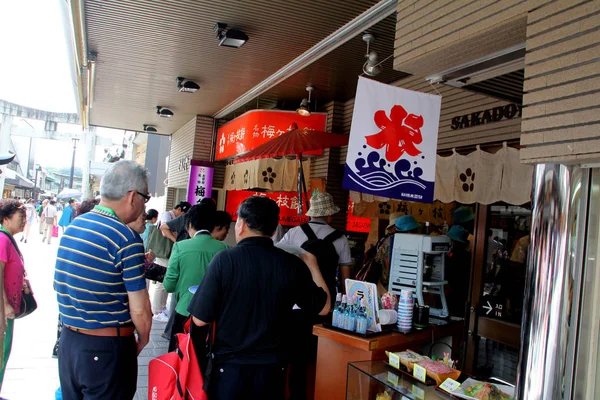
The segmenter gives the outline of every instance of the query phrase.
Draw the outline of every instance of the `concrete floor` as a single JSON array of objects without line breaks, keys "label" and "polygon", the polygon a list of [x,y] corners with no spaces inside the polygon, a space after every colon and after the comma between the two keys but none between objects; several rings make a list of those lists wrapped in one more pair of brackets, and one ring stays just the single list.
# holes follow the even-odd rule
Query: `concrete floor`
[{"label": "concrete floor", "polygon": [[[39,308],[33,313],[25,318],[15,321],[14,341],[0,396],[9,400],[53,400],[59,385],[57,360],[52,358],[52,350],[55,342],[58,310],[53,284],[54,267],[59,241],[54,237],[51,245],[42,242],[36,226],[34,225],[29,236],[28,243],[19,242],[20,234],[16,238],[25,260],[25,265]],[[135,400],[147,399],[148,374],[147,369],[148,362],[153,358],[167,352],[168,342],[160,336],[165,324],[155,322],[152,329],[151,341],[139,356],[138,363],[138,389]]]}]

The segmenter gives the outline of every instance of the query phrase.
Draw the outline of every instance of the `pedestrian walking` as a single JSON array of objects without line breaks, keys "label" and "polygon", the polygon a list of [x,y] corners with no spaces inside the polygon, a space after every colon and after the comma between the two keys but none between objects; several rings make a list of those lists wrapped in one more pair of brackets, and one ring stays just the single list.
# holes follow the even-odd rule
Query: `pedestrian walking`
[{"label": "pedestrian walking", "polygon": [[36,211],[33,205],[33,199],[29,198],[26,202],[25,206],[26,217],[26,221],[25,230],[23,235],[20,240],[22,242],[28,243],[27,242],[30,234],[31,226],[35,220],[36,216]]},{"label": "pedestrian walking", "polygon": [[74,207],[75,201],[74,199],[70,199],[67,206],[63,211],[60,220],[59,219],[58,224],[62,229],[62,233],[64,233],[65,228],[70,224],[74,217],[74,211],[75,211]]},{"label": "pedestrian walking", "polygon": [[0,286],[4,292],[0,296],[0,338],[3,338],[3,354],[0,369],[0,391],[8,359],[11,353],[15,316],[20,312],[21,300],[25,271],[23,258],[14,240],[14,235],[23,231],[26,221],[25,210],[17,200],[3,199],[0,202],[0,218],[1,222],[0,233]]},{"label": "pedestrian walking", "polygon": [[51,200],[44,210],[43,215],[45,224],[44,235],[42,241],[43,242],[47,240],[47,244],[50,245],[51,243],[53,227],[57,224],[57,216],[58,212],[55,204],[57,203],[53,200]]},{"label": "pedestrian walking", "polygon": [[252,398],[277,400],[285,397],[285,378],[292,308],[294,304],[315,315],[326,315],[330,310],[329,292],[314,257],[305,252],[306,265],[300,258],[275,247],[271,238],[276,230],[279,218],[279,208],[274,201],[265,197],[251,196],[240,205],[235,229],[237,246],[220,251],[213,259],[199,288],[191,301],[188,311],[193,316],[194,330],[212,323],[216,326],[210,361],[212,374],[207,378],[209,383],[208,394],[211,400],[225,399],[230,400]]},{"label": "pedestrian walking", "polygon": [[65,399],[132,399],[136,392],[137,376],[137,356],[149,341],[152,317],[143,268],[145,259],[142,240],[139,235],[126,225],[138,219],[149,199],[147,171],[133,162],[124,160],[112,164],[102,179],[100,188],[101,202],[92,211],[76,218],[67,228],[61,240],[57,256],[55,280],[59,310],[64,326],[60,340],[58,363],[62,393]]}]

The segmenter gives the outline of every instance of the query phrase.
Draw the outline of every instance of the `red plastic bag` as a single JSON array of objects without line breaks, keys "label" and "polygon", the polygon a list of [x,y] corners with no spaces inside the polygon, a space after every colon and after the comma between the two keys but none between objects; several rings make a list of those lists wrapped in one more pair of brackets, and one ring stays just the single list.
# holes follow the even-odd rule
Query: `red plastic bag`
[{"label": "red plastic bag", "polygon": [[54,225],[56,226],[53,226],[52,231],[52,237],[58,238],[59,234],[58,233],[58,228],[59,230],[58,226]]},{"label": "red plastic bag", "polygon": [[178,348],[174,351],[149,361],[148,393],[148,399],[157,400],[184,400],[188,399],[199,400],[209,400],[203,389],[204,380],[200,369],[194,347],[189,333],[184,334],[177,334],[178,344]]}]

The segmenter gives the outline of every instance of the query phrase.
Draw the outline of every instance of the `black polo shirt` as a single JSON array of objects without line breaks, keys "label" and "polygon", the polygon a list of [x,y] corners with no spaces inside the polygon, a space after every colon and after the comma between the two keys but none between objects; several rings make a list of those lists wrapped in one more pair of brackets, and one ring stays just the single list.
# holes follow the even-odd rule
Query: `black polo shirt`
[{"label": "black polo shirt", "polygon": [[301,259],[275,247],[270,237],[252,237],[240,241],[237,246],[220,252],[214,257],[200,286],[189,306],[188,311],[197,318],[205,322],[216,322],[216,332],[213,350],[217,362],[228,362],[244,364],[271,364],[286,362],[286,348],[290,335],[289,328],[293,305],[298,304],[303,310],[318,314],[326,304],[327,294],[313,282],[309,269]]}]

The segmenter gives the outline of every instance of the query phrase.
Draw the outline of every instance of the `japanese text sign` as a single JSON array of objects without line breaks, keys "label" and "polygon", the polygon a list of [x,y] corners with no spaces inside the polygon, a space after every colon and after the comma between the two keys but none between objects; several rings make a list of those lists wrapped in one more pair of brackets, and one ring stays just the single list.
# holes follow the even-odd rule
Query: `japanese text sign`
[{"label": "japanese text sign", "polygon": [[237,220],[237,212],[240,204],[249,197],[254,195],[267,197],[275,201],[279,207],[280,211],[279,219],[279,223],[284,226],[297,226],[308,222],[308,217],[304,216],[299,216],[297,211],[298,203],[298,196],[296,192],[261,192],[237,190],[233,191],[229,190],[227,193],[226,205],[225,210],[231,215],[233,220]]},{"label": "japanese text sign", "polygon": [[[301,129],[306,128],[314,130],[325,131],[327,115],[323,113],[313,113],[309,116],[300,116],[296,112],[265,110],[252,110],[233,120],[218,129],[218,133],[216,145],[216,160],[220,160],[245,153],[291,130],[294,123]],[[322,150],[314,152],[307,152],[307,154],[322,155]]]},{"label": "japanese text sign", "polygon": [[199,203],[203,198],[212,196],[212,190],[214,170],[212,167],[208,166],[208,163],[194,160],[192,160],[190,170],[187,194],[187,201],[193,205]]},{"label": "japanese text sign", "polygon": [[370,231],[371,220],[370,218],[354,216],[353,214],[354,210],[354,202],[349,198],[348,205],[347,222],[346,227],[346,231],[350,232],[354,232],[369,233]]},{"label": "japanese text sign", "polygon": [[441,97],[407,90],[360,77],[357,90],[351,129],[343,186],[347,189],[383,197],[427,203],[433,202],[438,131],[441,106]]}]

